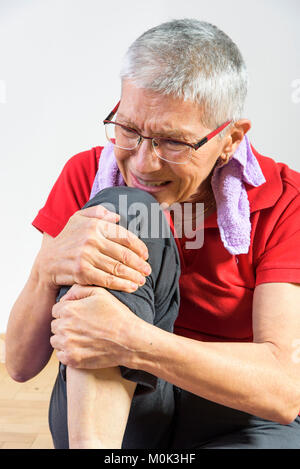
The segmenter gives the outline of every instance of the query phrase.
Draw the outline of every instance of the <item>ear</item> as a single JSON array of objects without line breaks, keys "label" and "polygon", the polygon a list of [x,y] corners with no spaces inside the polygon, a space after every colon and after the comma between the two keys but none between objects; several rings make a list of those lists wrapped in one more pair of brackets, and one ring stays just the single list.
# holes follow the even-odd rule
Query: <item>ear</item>
[{"label": "ear", "polygon": [[223,148],[223,153],[233,155],[242,141],[247,132],[251,129],[251,121],[246,119],[242,119],[238,121],[237,121],[232,128],[231,127],[230,133],[226,138],[226,140],[225,144]]}]

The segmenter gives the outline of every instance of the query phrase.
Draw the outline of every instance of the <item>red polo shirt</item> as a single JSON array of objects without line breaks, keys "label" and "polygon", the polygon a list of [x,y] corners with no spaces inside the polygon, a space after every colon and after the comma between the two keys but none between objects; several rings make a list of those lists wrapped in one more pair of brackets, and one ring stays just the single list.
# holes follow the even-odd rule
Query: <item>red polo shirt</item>
[{"label": "red polo shirt", "polygon": [[[249,342],[253,341],[252,320],[252,305],[254,288],[259,284],[273,282],[300,283],[300,173],[293,171],[286,165],[260,155],[253,149],[267,182],[258,188],[246,185],[250,205],[252,229],[250,250],[248,254],[233,256],[224,248],[220,236],[215,213],[205,220],[204,245],[200,250],[186,250],[185,239],[176,239],[180,254],[182,271],[180,282],[181,305],[174,332],[180,335],[195,339],[207,341],[242,341]],[[88,151],[77,154],[68,161],[50,193],[46,203],[32,223],[36,228],[53,236],[57,236],[73,213],[83,207],[88,200],[96,173],[102,148],[97,146]]]}]

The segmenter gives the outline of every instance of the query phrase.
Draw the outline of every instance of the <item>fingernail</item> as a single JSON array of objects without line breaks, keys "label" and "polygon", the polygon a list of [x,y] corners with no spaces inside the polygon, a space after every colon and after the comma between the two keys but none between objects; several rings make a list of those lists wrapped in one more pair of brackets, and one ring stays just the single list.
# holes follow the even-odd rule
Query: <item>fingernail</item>
[{"label": "fingernail", "polygon": [[138,285],[132,282],[131,283],[131,287],[135,290],[139,289],[138,288]]},{"label": "fingernail", "polygon": [[150,275],[152,271],[150,265],[146,265],[143,269],[144,274],[146,275]]},{"label": "fingernail", "polygon": [[139,284],[140,286],[144,285],[146,281],[145,277],[141,275],[139,279]]},{"label": "fingernail", "polygon": [[143,257],[146,261],[149,257],[148,251],[144,251],[143,253]]}]

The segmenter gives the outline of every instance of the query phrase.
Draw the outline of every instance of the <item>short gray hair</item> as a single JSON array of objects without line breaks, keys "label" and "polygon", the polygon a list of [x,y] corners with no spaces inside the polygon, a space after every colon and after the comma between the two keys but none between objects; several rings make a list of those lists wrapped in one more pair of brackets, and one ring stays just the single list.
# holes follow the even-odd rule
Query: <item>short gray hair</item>
[{"label": "short gray hair", "polygon": [[[121,71],[121,80],[130,79],[137,87],[150,89],[166,95],[171,95],[200,104],[202,109],[201,122],[208,128],[215,128],[228,120],[238,121],[242,116],[248,88],[248,73],[242,54],[234,42],[222,31],[212,24],[194,19],[182,19],[163,23],[143,33],[129,48],[123,60]],[[221,138],[225,135],[228,129],[219,134]]]}]

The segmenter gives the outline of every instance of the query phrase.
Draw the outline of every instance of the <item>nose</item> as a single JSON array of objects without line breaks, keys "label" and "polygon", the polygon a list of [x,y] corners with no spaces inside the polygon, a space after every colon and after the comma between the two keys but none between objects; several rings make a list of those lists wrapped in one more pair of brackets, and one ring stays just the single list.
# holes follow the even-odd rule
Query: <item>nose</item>
[{"label": "nose", "polygon": [[144,139],[137,148],[135,154],[135,166],[140,174],[144,173],[148,173],[160,170],[163,165],[163,160],[158,157],[154,151],[151,140],[146,140]]}]

